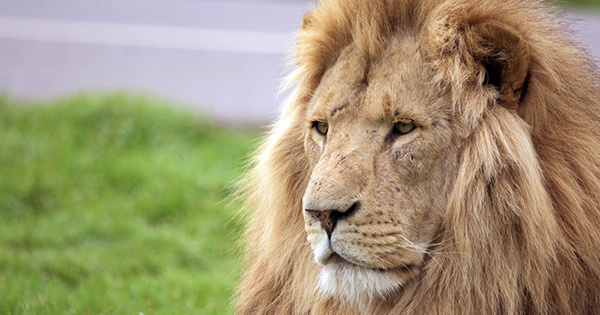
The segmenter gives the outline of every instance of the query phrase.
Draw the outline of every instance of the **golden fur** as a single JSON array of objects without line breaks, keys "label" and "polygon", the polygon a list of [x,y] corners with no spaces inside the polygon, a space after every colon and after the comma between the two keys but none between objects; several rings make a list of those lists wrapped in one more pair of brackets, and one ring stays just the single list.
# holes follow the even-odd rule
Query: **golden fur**
[{"label": "golden fur", "polygon": [[[245,262],[238,289],[235,314],[595,314],[600,308],[600,118],[599,83],[588,57],[570,41],[565,25],[558,22],[560,14],[540,0],[322,0],[320,5],[305,16],[297,38],[295,92],[257,155],[255,165],[245,181],[249,220],[245,237]],[[399,122],[416,125],[415,130],[401,135],[393,128]],[[329,126],[325,135],[315,128],[319,122]]]}]

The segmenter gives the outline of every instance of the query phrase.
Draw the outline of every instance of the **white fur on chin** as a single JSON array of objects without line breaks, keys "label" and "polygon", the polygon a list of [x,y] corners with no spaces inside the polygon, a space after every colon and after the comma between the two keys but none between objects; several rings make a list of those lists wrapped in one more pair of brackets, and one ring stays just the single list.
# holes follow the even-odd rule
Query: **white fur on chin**
[{"label": "white fur on chin", "polygon": [[359,306],[367,304],[375,298],[385,298],[398,289],[404,284],[403,280],[397,275],[392,273],[359,266],[348,263],[333,263],[323,266],[322,268],[319,280],[319,287],[322,293],[328,296],[340,298]]}]

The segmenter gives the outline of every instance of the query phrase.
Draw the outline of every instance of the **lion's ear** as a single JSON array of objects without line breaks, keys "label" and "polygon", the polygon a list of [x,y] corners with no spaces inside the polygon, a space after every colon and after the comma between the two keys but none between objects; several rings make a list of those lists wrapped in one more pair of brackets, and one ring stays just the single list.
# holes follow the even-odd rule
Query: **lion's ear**
[{"label": "lion's ear", "polygon": [[485,86],[493,86],[499,93],[498,103],[507,107],[512,108],[518,105],[526,83],[529,67],[529,50],[527,42],[511,27],[495,21],[487,21],[473,25],[467,29],[465,36],[465,41],[467,49],[477,65],[479,65],[485,71],[483,77],[480,76],[479,84]]}]

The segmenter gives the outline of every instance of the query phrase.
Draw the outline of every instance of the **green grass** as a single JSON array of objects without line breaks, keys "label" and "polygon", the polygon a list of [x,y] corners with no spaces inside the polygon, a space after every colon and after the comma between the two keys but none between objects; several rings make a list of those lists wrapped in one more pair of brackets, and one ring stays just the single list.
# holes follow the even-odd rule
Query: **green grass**
[{"label": "green grass", "polygon": [[227,314],[238,270],[234,242],[239,233],[239,225],[227,200],[232,191],[230,183],[240,176],[240,166],[252,148],[256,133],[237,131],[221,128],[191,113],[176,110],[162,103],[125,94],[104,96],[78,96],[48,104],[23,105],[5,98],[0,100],[0,314]]}]

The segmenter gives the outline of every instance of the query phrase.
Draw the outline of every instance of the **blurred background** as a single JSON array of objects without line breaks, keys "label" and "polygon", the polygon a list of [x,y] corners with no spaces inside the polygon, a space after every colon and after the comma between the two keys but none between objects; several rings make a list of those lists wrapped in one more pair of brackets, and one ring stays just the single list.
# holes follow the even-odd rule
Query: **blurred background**
[{"label": "blurred background", "polygon": [[[0,207],[0,314],[230,314],[230,300],[239,269],[235,244],[243,219],[234,213],[239,206],[234,183],[263,129],[277,116],[278,106],[285,98],[287,92],[280,92],[281,80],[290,70],[289,57],[301,19],[312,3],[300,0],[0,0]],[[565,7],[577,40],[588,48],[591,57],[600,61],[600,0],[576,0],[558,3]]]}]

